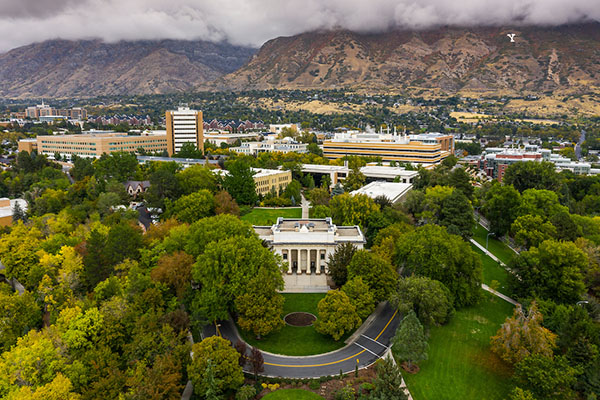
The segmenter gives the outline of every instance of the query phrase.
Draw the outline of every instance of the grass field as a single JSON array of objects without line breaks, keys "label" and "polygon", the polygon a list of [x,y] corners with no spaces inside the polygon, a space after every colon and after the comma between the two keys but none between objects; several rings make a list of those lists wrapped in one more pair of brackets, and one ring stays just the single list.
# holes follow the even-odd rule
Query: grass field
[{"label": "grass field", "polygon": [[507,291],[508,287],[508,272],[504,268],[478,248],[475,245],[471,244],[473,250],[480,255],[483,267],[483,283],[490,285],[492,280],[497,280],[500,284],[498,291],[504,294],[508,295]]},{"label": "grass field", "polygon": [[302,214],[301,208],[290,208],[272,209],[268,209],[254,208],[251,212],[241,217],[242,220],[247,221],[254,225],[271,225],[275,223],[278,217],[295,218],[301,218]]},{"label": "grass field", "polygon": [[312,392],[301,389],[281,389],[268,394],[262,398],[265,400],[322,400],[322,397]]},{"label": "grass field", "polygon": [[[506,264],[508,264],[512,258],[516,253],[512,250],[505,244],[501,241],[490,235],[488,243],[488,250],[492,253],[498,258]],[[486,238],[488,231],[480,225],[478,223],[474,232],[473,239],[484,247],[486,246]]]},{"label": "grass field", "polygon": [[506,317],[512,315],[512,305],[498,298],[494,298],[486,292],[484,298],[478,305],[457,311],[450,322],[446,326],[432,328],[430,332],[429,345],[429,359],[420,363],[421,371],[414,375],[404,373],[403,375],[414,400],[502,400],[508,398],[508,394],[512,387],[510,367],[490,351],[490,337],[494,335],[504,321]]},{"label": "grass field", "polygon": [[[301,356],[319,354],[339,349],[345,345],[344,341],[349,335],[342,337],[339,341],[335,341],[330,337],[316,332],[313,326],[303,327],[293,327],[286,324],[280,331],[272,333],[258,341],[253,334],[249,332],[245,332],[238,328],[239,331],[244,340],[251,345],[272,353],[296,356]],[[284,293],[285,300],[283,315],[297,311],[302,311],[311,313],[317,316],[317,305],[320,300],[325,297],[325,293]]]}]

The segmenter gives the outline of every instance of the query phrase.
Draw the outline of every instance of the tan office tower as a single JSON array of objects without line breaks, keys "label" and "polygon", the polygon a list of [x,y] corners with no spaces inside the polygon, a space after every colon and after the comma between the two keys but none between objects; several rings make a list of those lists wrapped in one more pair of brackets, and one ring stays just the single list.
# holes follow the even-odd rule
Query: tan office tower
[{"label": "tan office tower", "polygon": [[178,107],[178,111],[166,111],[167,146],[169,157],[180,151],[184,143],[191,143],[204,154],[203,118],[202,111],[192,110],[188,107]]}]

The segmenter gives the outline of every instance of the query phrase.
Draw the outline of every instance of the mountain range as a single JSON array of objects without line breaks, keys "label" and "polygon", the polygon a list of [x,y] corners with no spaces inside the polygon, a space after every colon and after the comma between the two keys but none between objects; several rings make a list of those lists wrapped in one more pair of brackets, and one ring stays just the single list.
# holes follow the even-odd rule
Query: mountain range
[{"label": "mountain range", "polygon": [[[86,97],[108,95],[162,93],[204,90],[351,88],[368,91],[401,92],[414,92],[425,89],[446,93],[547,94],[600,93],[600,22],[554,27],[518,27],[441,28],[419,31],[392,30],[380,33],[360,33],[343,30],[309,32],[289,37],[281,37],[268,41],[257,51],[251,48],[197,41],[179,41],[173,40],[106,43],[96,40],[70,41],[56,40],[20,47],[0,55],[0,97]],[[508,36],[514,32],[514,43]]]},{"label": "mountain range", "polygon": [[0,97],[24,98],[31,97],[91,97],[103,95],[151,94],[190,91],[200,84],[212,81],[223,75],[235,71],[245,63],[257,51],[251,48],[235,46],[225,43],[214,43],[203,41],[192,41],[172,40],[105,43],[99,40],[51,40],[17,48],[0,55]]}]

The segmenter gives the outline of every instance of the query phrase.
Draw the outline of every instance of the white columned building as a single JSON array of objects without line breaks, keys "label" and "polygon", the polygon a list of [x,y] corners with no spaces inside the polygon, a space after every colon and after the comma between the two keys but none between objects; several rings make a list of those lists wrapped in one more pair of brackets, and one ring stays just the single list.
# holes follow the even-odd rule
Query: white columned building
[{"label": "white columned building", "polygon": [[331,218],[321,219],[289,219],[280,217],[273,226],[253,226],[259,237],[270,245],[273,252],[280,255],[288,267],[287,272],[284,276],[287,290],[302,288],[328,288],[325,274],[327,273],[327,261],[330,255],[334,253],[337,246],[343,243],[351,243],[359,249],[363,248],[366,241],[359,226],[337,226],[332,223]]}]

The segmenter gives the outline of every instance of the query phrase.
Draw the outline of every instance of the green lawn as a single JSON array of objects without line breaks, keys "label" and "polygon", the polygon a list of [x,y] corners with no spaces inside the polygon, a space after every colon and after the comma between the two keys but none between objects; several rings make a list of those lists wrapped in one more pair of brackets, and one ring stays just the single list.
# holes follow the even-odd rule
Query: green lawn
[{"label": "green lawn", "polygon": [[[501,241],[490,235],[488,245],[488,250],[492,253],[503,262],[507,265],[516,253],[505,244]],[[485,249],[486,243],[486,237],[489,232],[478,223],[474,232],[473,239],[483,246]]]},{"label": "green lawn", "polygon": [[[335,341],[329,336],[323,335],[315,331],[314,326],[302,327],[293,327],[286,324],[282,329],[258,340],[252,333],[243,331],[238,327],[240,334],[245,341],[249,344],[271,353],[301,356],[319,354],[339,349],[345,345],[344,341],[349,335],[342,337],[339,341]],[[320,300],[325,297],[325,293],[283,293],[285,299],[283,315],[296,311],[302,311],[311,313],[317,316],[317,305]]]},{"label": "green lawn", "polygon": [[508,287],[508,271],[487,255],[476,246],[471,244],[473,250],[480,255],[483,267],[483,283],[490,285],[492,280],[497,280],[500,284],[498,291],[504,294],[509,294],[507,293]]},{"label": "green lawn", "polygon": [[510,367],[490,351],[490,337],[494,335],[504,321],[506,317],[512,315],[512,305],[498,298],[492,299],[491,294],[485,293],[484,299],[478,305],[458,310],[446,326],[431,328],[429,342],[429,359],[420,363],[421,371],[414,375],[406,373],[403,374],[414,400],[502,400],[508,398],[508,394],[512,387]]},{"label": "green lawn", "polygon": [[249,213],[242,216],[241,219],[249,222],[254,225],[271,225],[275,223],[278,217],[295,218],[302,218],[302,208],[292,208],[270,209],[266,209],[254,208]]},{"label": "green lawn", "polygon": [[268,394],[262,398],[265,400],[322,400],[324,398],[312,392],[301,389],[281,389]]}]

